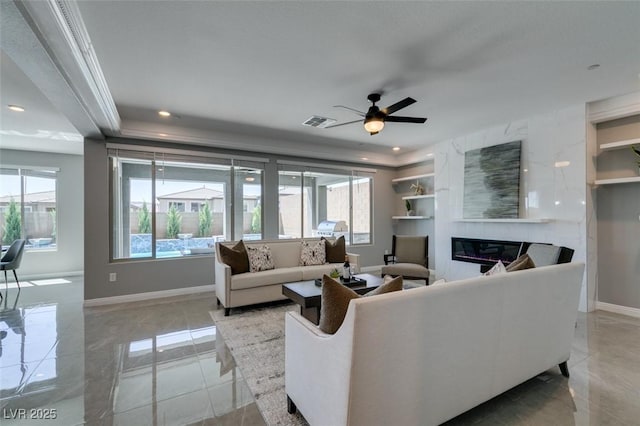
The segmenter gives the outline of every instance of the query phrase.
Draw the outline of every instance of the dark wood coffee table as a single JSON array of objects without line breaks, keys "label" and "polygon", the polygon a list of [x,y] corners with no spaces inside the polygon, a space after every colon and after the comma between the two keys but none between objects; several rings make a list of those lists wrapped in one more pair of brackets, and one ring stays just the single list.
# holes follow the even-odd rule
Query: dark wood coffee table
[{"label": "dark wood coffee table", "polygon": [[[300,314],[307,319],[317,325],[319,324],[321,305],[321,287],[316,285],[312,279],[311,281],[306,281],[283,284],[282,289],[282,294],[290,299],[300,306]],[[355,277],[366,280],[366,286],[348,287],[360,294],[364,294],[376,288],[382,284],[383,280],[381,277],[370,274],[359,274]]]}]

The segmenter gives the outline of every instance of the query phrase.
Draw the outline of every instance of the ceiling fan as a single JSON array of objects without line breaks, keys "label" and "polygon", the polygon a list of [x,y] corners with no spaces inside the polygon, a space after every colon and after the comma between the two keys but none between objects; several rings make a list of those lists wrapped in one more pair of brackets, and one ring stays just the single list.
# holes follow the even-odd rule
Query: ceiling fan
[{"label": "ceiling fan", "polygon": [[360,119],[348,122],[328,126],[324,128],[332,128],[360,122],[363,122],[365,130],[372,135],[379,133],[383,128],[386,122],[419,123],[425,123],[427,118],[396,116],[390,115],[397,111],[417,102],[414,98],[408,97],[381,110],[375,103],[380,101],[381,97],[381,93],[372,93],[366,98],[373,104],[366,113],[343,105],[335,105],[334,107],[343,108],[354,112],[364,118],[364,120]]}]

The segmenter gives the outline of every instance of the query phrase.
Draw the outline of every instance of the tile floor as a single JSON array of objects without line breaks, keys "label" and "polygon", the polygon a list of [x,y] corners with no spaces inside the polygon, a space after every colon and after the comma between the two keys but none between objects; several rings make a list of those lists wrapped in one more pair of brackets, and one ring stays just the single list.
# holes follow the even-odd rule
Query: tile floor
[{"label": "tile floor", "polygon": [[[81,276],[54,281],[46,280],[26,283],[19,295],[12,287],[0,308],[0,424],[5,425],[39,424],[34,420],[49,418],[43,425],[263,425],[264,421],[249,390],[210,317],[209,311],[215,309],[215,299],[209,295],[195,295],[83,309]],[[571,377],[568,381],[553,369],[448,422],[453,425],[638,425],[640,417],[640,319],[602,312],[579,315],[570,367]]]}]

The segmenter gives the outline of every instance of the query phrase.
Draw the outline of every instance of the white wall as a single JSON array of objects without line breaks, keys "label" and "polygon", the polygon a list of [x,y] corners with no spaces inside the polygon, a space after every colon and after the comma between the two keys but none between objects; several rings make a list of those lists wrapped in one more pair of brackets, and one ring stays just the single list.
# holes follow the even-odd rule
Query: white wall
[{"label": "white wall", "polygon": [[[436,264],[436,277],[452,280],[479,275],[479,265],[451,260],[451,237],[461,237],[551,243],[575,249],[573,261],[586,262],[587,225],[586,220],[586,122],[585,105],[578,105],[543,115],[502,125],[439,143],[435,150],[435,174],[436,208],[435,212]],[[455,221],[462,217],[464,166],[464,155],[466,151],[508,142],[522,139],[521,196],[522,217],[551,219],[551,223],[472,223]],[[586,279],[583,284],[580,310],[586,310]],[[567,167],[555,167],[555,163],[561,161],[571,162]]]},{"label": "white wall", "polygon": [[31,151],[7,150],[0,150],[0,164],[24,166],[55,167],[59,169],[57,177],[57,250],[35,251],[25,251],[18,273],[19,280],[82,273],[84,265],[84,213],[83,180],[84,173],[83,160],[82,156],[61,154],[43,153]]}]

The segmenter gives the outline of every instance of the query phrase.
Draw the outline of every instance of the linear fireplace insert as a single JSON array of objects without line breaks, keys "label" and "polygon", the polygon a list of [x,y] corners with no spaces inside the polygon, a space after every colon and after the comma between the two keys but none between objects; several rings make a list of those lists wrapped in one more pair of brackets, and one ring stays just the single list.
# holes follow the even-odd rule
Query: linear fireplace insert
[{"label": "linear fireplace insert", "polygon": [[[480,264],[480,269],[483,273],[500,260],[506,266],[518,258],[521,254],[526,253],[529,247],[534,242],[492,240],[451,237],[452,256],[452,260]],[[574,250],[564,247],[560,247],[560,253],[557,263],[566,263],[570,262],[573,256]]]},{"label": "linear fireplace insert", "polygon": [[455,260],[472,263],[477,263],[483,265],[492,265],[500,261],[506,265],[518,258],[520,254],[525,252],[530,243],[511,241],[476,239],[452,237],[451,241],[452,247],[452,260]]}]

